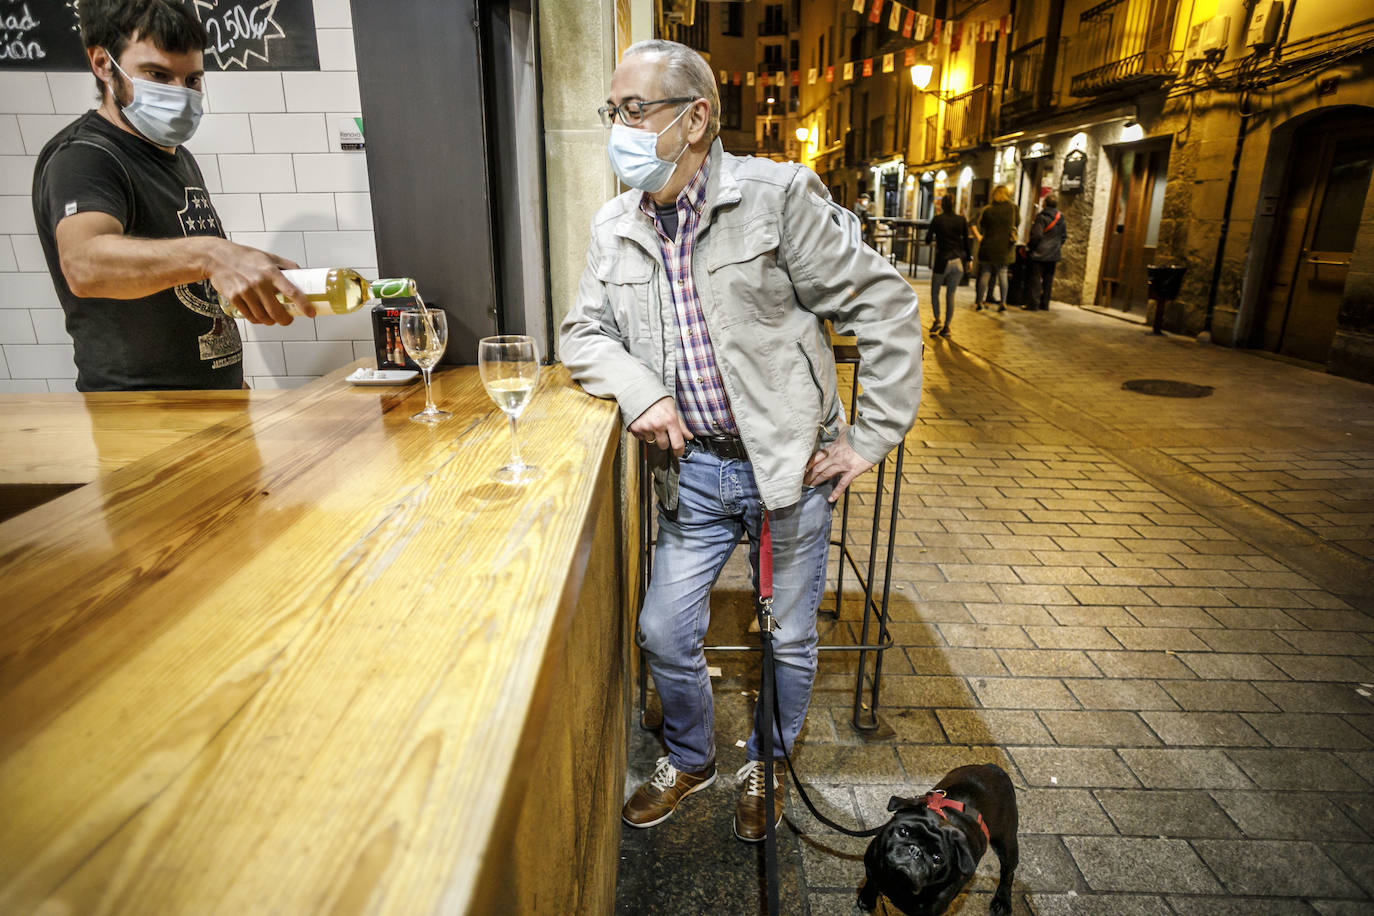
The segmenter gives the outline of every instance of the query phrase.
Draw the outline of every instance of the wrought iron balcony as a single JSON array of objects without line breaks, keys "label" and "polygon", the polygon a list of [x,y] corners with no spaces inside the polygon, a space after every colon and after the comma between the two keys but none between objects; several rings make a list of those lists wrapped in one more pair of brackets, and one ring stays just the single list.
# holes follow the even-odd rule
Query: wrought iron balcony
[{"label": "wrought iron balcony", "polygon": [[1070,43],[1070,94],[1076,97],[1093,97],[1125,90],[1137,91],[1159,87],[1171,82],[1176,73],[1179,55],[1169,49],[1173,20],[1174,0],[1107,0],[1080,14],[1078,31]]},{"label": "wrought iron balcony", "polygon": [[986,144],[989,138],[989,104],[991,96],[988,86],[984,85],[949,99],[945,111],[945,151],[952,152],[973,148]]},{"label": "wrought iron balcony", "polygon": [[1045,45],[1043,36],[1012,51],[1009,56],[1009,72],[1007,82],[1003,90],[1002,109],[1007,112],[1018,112],[1035,106],[1041,83]]}]

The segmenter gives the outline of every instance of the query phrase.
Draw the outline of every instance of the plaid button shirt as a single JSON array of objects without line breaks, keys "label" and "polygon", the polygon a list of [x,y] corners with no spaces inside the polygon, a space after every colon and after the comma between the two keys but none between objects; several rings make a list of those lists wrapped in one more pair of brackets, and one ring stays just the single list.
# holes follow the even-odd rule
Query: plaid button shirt
[{"label": "plaid button shirt", "polygon": [[676,402],[686,427],[696,436],[739,435],[724,388],[691,270],[696,233],[706,196],[710,160],[705,160],[678,197],[676,203],[678,223],[676,239],[668,237],[648,192],[641,198],[640,209],[654,221],[675,308],[678,331],[676,347]]}]

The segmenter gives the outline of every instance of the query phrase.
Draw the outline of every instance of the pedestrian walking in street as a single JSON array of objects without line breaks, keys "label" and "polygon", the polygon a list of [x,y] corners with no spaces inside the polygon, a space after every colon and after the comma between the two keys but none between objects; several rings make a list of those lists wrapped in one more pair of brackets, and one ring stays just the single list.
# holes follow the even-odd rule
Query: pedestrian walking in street
[{"label": "pedestrian walking in street", "polygon": [[[929,333],[949,338],[956,289],[966,269],[972,247],[968,222],[963,216],[955,213],[953,199],[947,195],[940,202],[941,213],[932,220],[925,237],[926,244],[935,243],[935,254],[932,264],[932,307],[935,318]],[[943,324],[940,317],[940,289],[945,289],[945,307]]]},{"label": "pedestrian walking in street", "polygon": [[1037,277],[1036,292],[1024,308],[1030,310],[1040,309],[1048,310],[1056,266],[1061,257],[1062,247],[1067,237],[1067,233],[1063,213],[1057,209],[1057,199],[1053,196],[1047,196],[1043,208],[1036,217],[1031,227],[1029,243],[1029,255]]},{"label": "pedestrian walking in street", "polygon": [[862,229],[862,236],[864,241],[871,246],[873,246],[875,208],[869,195],[865,192],[860,192],[852,210],[859,217]]},{"label": "pedestrian walking in street", "polygon": [[1018,220],[1017,210],[1011,201],[1010,190],[1004,185],[999,185],[993,191],[991,204],[985,208],[979,218],[976,230],[981,240],[978,253],[978,271],[975,286],[975,308],[980,311],[985,303],[993,304],[992,285],[995,280],[998,294],[996,301],[999,312],[1004,312],[1007,295],[1006,268],[1013,262]]}]

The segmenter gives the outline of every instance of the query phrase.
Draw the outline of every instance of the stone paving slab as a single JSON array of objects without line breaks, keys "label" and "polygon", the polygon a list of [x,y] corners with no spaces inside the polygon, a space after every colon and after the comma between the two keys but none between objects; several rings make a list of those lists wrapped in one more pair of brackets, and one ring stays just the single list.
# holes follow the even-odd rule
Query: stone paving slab
[{"label": "stone paving slab", "polygon": [[[888,796],[919,794],[957,764],[996,761],[1018,786],[1023,857],[1013,894],[1016,914],[1272,916],[1374,913],[1374,659],[1374,575],[1361,579],[1374,550],[1374,389],[1250,354],[1145,334],[1138,326],[1058,306],[1047,313],[961,313],[952,340],[928,342],[922,415],[907,440],[892,580],[892,649],[886,654],[879,711],[891,737],[867,741],[850,726],[853,656],[826,653],[796,762],[827,815],[856,826],[882,823]],[[625,833],[619,913],[687,912],[659,906],[684,881],[701,913],[763,912],[758,854],[730,837],[733,777],[757,668],[751,656],[711,656],[724,672],[716,682],[723,779],[659,828]],[[810,817],[791,788],[783,830],[785,913],[853,915],[865,842],[833,834]],[[708,645],[751,642],[747,567],[739,552],[718,585]],[[1177,402],[1122,391],[1120,382],[1135,377],[1175,378],[1215,387],[1210,398]],[[854,486],[849,543],[867,554],[877,475],[867,475]],[[951,913],[986,913],[997,870],[991,853]],[[843,620],[823,627],[822,640],[857,642],[858,603],[848,580]],[[661,750],[651,734],[636,731],[631,742],[631,776],[645,775]]]}]

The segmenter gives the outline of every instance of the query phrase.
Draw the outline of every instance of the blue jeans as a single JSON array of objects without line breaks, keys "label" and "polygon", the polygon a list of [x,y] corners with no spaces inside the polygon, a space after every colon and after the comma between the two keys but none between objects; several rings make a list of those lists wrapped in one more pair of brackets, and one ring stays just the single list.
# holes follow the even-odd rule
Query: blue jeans
[{"label": "blue jeans", "polygon": [[[709,621],[709,593],[743,533],[748,532],[755,590],[757,586],[762,505],[750,462],[721,458],[690,447],[681,461],[678,510],[670,516],[659,507],[657,544],[651,578],[639,620],[639,645],[644,649],[663,708],[663,735],[671,763],[680,771],[698,772],[715,761],[712,690],[703,649]],[[825,584],[832,505],[827,501],[833,482],[805,489],[798,504],[774,511],[771,526],[774,555],[774,598],[772,612],[781,628],[774,632],[777,690],[781,721],[774,724],[774,754],[780,757],[783,744],[790,749],[804,722],[817,666],[816,614]],[[760,760],[761,710],[756,708],[753,732],[747,742],[747,759]]]},{"label": "blue jeans", "polygon": [[949,324],[952,318],[955,294],[963,274],[962,265],[959,261],[952,259],[946,264],[944,272],[932,275],[932,289],[931,298],[935,321],[940,322],[940,291],[943,286],[946,293],[946,299],[944,323]]},{"label": "blue jeans", "polygon": [[997,287],[999,300],[1005,306],[1006,296],[1006,276],[1005,267],[1001,264],[980,261],[976,283],[976,301],[981,303],[989,300],[994,280]]}]

